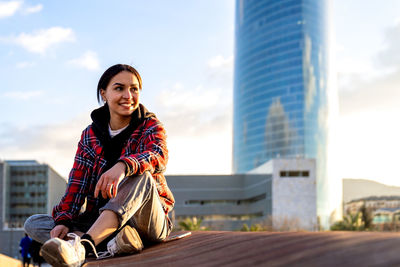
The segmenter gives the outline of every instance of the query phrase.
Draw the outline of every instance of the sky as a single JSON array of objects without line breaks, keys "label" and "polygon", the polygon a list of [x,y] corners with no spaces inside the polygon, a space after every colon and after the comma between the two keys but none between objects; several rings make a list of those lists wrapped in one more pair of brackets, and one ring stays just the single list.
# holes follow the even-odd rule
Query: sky
[{"label": "sky", "polygon": [[[33,159],[48,164],[66,178],[72,165],[81,132],[90,122],[90,112],[97,107],[96,90],[98,79],[106,68],[117,63],[131,64],[141,73],[143,80],[141,102],[164,123],[168,134],[169,161],[166,174],[230,174],[232,166],[232,106],[234,47],[234,0],[148,1],[104,1],[100,0],[74,1],[0,1],[0,160]],[[337,122],[332,130],[337,161],[337,174],[343,178],[366,178],[387,184],[400,186],[400,179],[397,164],[400,147],[400,126],[397,122],[400,111],[400,47],[400,0],[333,0],[330,4],[330,43],[335,64],[339,107]]]}]

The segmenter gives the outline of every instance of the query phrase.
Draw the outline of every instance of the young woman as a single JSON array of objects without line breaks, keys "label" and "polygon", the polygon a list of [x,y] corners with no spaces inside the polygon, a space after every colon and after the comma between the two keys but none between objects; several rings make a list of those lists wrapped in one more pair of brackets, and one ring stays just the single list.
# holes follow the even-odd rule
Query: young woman
[{"label": "young woman", "polygon": [[129,65],[117,64],[106,70],[99,80],[96,97],[105,104],[92,112],[91,117],[93,121],[83,132],[78,147],[65,194],[58,205],[54,207],[52,216],[39,214],[31,216],[25,223],[25,229],[29,236],[44,244],[41,251],[42,256],[51,264],[57,266],[80,266],[91,251],[98,256],[95,248],[107,251],[99,257],[111,256],[123,253],[132,253],[142,250],[144,242],[160,242],[169,235],[172,225],[167,215],[173,207],[174,199],[163,174],[168,158],[165,130],[154,114],[150,112],[139,102],[142,83],[139,73]]}]

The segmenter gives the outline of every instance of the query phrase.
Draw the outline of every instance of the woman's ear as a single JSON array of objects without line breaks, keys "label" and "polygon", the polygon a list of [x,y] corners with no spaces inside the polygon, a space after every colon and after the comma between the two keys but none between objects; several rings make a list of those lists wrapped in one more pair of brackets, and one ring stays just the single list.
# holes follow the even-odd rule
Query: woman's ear
[{"label": "woman's ear", "polygon": [[101,97],[103,102],[106,103],[105,90],[104,89],[100,89],[100,91]]}]

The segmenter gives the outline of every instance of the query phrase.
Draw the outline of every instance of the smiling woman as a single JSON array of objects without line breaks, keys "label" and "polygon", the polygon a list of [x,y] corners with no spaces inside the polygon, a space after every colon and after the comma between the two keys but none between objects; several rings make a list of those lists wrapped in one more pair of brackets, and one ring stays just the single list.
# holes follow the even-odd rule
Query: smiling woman
[{"label": "smiling woman", "polygon": [[[172,225],[167,215],[174,205],[174,199],[163,174],[168,158],[165,131],[160,121],[139,102],[140,91],[142,87],[142,81],[138,72],[129,65],[117,64],[106,70],[99,80],[97,91],[97,99],[105,104],[92,112],[91,117],[94,122],[83,131],[76,155],[74,164],[69,176],[68,186],[65,194],[58,205],[54,207],[52,216],[39,214],[31,216],[25,223],[25,231],[34,239],[44,244],[41,251],[42,256],[53,266],[78,266],[82,264],[89,253],[94,253],[98,259],[119,254],[139,252],[143,247],[142,239],[147,242],[160,242],[168,236],[172,229]],[[85,200],[86,204],[85,212],[80,213]],[[99,254],[96,250],[105,250]]]}]

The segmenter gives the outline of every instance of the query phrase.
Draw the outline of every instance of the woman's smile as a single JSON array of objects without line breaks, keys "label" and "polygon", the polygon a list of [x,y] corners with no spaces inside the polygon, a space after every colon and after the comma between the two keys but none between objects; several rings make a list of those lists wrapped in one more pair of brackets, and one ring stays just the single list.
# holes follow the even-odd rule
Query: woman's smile
[{"label": "woman's smile", "polygon": [[118,104],[120,105],[127,108],[131,108],[134,104],[134,102],[128,103],[130,102],[126,103],[122,103]]}]

